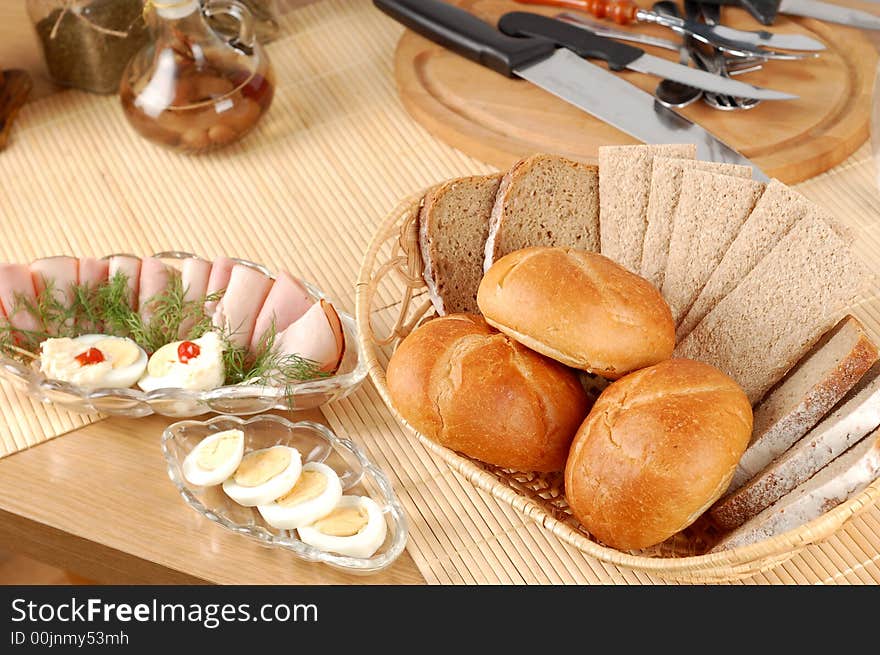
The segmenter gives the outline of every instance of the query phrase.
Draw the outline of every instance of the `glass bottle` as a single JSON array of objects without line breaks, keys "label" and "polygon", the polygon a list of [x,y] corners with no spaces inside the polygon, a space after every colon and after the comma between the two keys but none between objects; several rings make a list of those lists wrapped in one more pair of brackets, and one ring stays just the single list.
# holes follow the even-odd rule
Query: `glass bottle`
[{"label": "glass bottle", "polygon": [[124,67],[132,56],[148,42],[149,32],[143,19],[143,0],[27,0],[27,9],[39,40],[50,77],[58,84],[103,94],[116,93]]},{"label": "glass bottle", "polygon": [[[132,58],[123,74],[120,86],[120,97],[124,111],[131,125],[145,138],[174,149],[191,153],[205,152],[239,140],[253,128],[269,108],[274,94],[274,78],[269,60],[254,34],[252,16],[239,2],[214,0],[201,7],[199,0],[153,0],[150,19],[155,39]],[[220,14],[237,20],[239,31],[235,38],[228,41],[210,27],[208,20]]]},{"label": "glass bottle", "polygon": [[[267,43],[275,39],[278,35],[280,30],[279,11],[276,0],[238,0],[250,11],[254,19],[256,36],[261,43]],[[234,34],[236,26],[234,22],[219,16],[211,21],[211,26],[225,34],[230,33]],[[200,0],[203,6],[211,0]]]}]

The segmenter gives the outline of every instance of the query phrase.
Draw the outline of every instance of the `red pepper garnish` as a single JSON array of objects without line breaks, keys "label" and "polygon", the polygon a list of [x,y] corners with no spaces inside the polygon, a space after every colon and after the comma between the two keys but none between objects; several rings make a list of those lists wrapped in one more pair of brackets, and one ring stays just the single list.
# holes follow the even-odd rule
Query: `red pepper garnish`
[{"label": "red pepper garnish", "polygon": [[200,347],[195,343],[191,341],[183,341],[178,347],[178,358],[180,362],[186,364],[192,359],[199,357],[200,353]]},{"label": "red pepper garnish", "polygon": [[96,348],[89,348],[88,350],[80,354],[75,357],[76,361],[82,366],[97,364],[104,362],[105,358],[102,352]]}]

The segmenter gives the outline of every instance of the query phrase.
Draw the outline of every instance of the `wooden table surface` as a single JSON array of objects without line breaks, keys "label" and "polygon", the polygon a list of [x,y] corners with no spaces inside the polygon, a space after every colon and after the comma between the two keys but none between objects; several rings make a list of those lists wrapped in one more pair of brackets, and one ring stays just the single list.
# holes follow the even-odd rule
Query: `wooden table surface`
[{"label": "wooden table surface", "polygon": [[[168,477],[160,447],[161,432],[173,419],[154,417],[143,419],[108,419],[0,461],[0,550],[23,555],[57,566],[99,583],[116,584],[164,584],[207,583],[230,584],[422,584],[424,579],[406,552],[386,571],[369,575],[346,574],[322,564],[305,562],[279,549],[268,549],[202,518],[184,503]],[[35,80],[32,100],[59,90],[47,79],[43,60],[22,1],[0,3],[0,68],[25,68]],[[324,420],[317,411],[287,415],[292,420]],[[284,8],[305,4],[310,0],[283,0]]]}]

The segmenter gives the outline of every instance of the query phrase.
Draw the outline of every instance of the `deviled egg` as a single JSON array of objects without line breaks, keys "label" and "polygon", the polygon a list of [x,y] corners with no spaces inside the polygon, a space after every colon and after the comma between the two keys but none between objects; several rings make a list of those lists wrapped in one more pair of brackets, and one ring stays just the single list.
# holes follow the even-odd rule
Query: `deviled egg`
[{"label": "deviled egg", "polygon": [[269,448],[253,451],[244,456],[232,476],[223,482],[223,490],[232,499],[243,506],[252,507],[268,504],[288,493],[298,481],[302,470],[301,455],[295,448],[279,445]]},{"label": "deviled egg", "polygon": [[300,539],[305,543],[322,550],[351,557],[370,558],[385,541],[387,526],[381,510],[376,502],[367,497],[346,495],[342,497],[337,505],[330,513],[307,526],[300,527],[297,531]]},{"label": "deviled egg", "polygon": [[182,472],[187,481],[194,485],[207,487],[220,484],[233,475],[238,468],[242,460],[244,447],[244,433],[237,429],[229,429],[209,436],[200,441],[186,457],[182,465]]},{"label": "deviled egg", "polygon": [[201,337],[190,341],[175,341],[159,348],[150,358],[146,368],[146,373],[138,382],[138,386],[145,391],[151,391],[162,388],[179,388],[198,391],[214,389],[223,385],[225,378],[225,372],[223,360],[224,345],[219,335],[215,332],[208,332]]},{"label": "deviled egg", "polygon": [[49,338],[40,344],[40,371],[52,379],[63,381],[89,389],[102,388],[127,388],[133,386],[143,374],[148,362],[146,352],[131,339],[99,334],[91,334],[72,338]]},{"label": "deviled egg", "polygon": [[336,507],[342,496],[342,486],[338,476],[332,468],[320,462],[309,462],[303,466],[299,479],[290,491],[273,502],[258,506],[258,510],[266,522],[273,527],[286,530],[295,529],[309,524],[329,514]]}]

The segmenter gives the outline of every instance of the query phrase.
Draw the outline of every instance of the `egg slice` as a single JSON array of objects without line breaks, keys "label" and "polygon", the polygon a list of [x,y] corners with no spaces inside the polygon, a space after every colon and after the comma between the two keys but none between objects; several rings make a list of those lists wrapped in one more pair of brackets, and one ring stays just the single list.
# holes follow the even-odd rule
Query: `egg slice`
[{"label": "egg slice", "polygon": [[242,460],[244,445],[244,433],[237,429],[230,429],[206,437],[187,455],[182,464],[182,471],[185,479],[193,485],[206,487],[220,484],[235,473]]},{"label": "egg slice", "polygon": [[269,525],[278,529],[289,530],[310,524],[330,513],[336,506],[342,496],[342,486],[338,476],[333,469],[323,463],[311,462],[304,465],[298,481],[288,493],[271,503],[258,506],[258,511]]},{"label": "egg slice", "polygon": [[40,370],[52,379],[61,380],[90,389],[101,388],[127,388],[133,386],[142,375],[147,365],[147,353],[131,339],[99,334],[90,334],[72,338],[51,338],[41,343]]},{"label": "egg slice", "polygon": [[294,487],[300,476],[302,468],[300,452],[293,447],[279,446],[253,451],[244,456],[232,476],[223,482],[223,490],[231,498],[243,506],[252,507],[268,504],[286,494]]},{"label": "egg slice", "polygon": [[321,550],[351,557],[370,558],[386,540],[387,526],[379,505],[370,498],[358,496],[342,496],[336,507],[327,515],[306,526],[300,527],[297,532],[303,542]]},{"label": "egg slice", "polygon": [[216,332],[208,332],[201,337],[191,341],[176,341],[162,346],[150,357],[145,374],[138,381],[138,386],[148,392],[163,388],[178,388],[199,391],[211,390],[223,385],[225,377],[225,370],[223,361],[224,343]]}]

